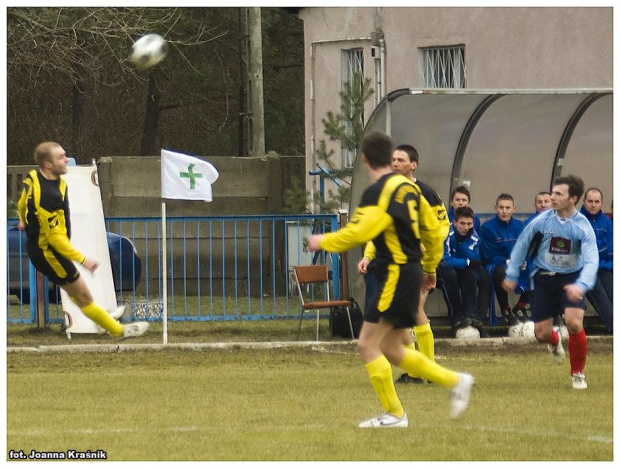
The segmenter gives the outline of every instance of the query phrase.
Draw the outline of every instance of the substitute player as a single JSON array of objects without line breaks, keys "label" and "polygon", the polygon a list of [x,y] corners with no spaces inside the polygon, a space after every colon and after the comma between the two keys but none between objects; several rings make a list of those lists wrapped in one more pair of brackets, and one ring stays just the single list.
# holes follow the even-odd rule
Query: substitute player
[{"label": "substitute player", "polygon": [[557,363],[562,364],[565,356],[559,328],[553,326],[553,318],[564,313],[564,318],[569,334],[568,345],[570,360],[572,385],[574,389],[587,389],[584,371],[587,354],[587,341],[583,323],[585,309],[584,294],[594,286],[597,278],[598,254],[595,234],[587,218],[575,208],[584,193],[584,181],[573,175],[557,178],[554,182],[551,195],[553,210],[544,211],[531,221],[519,237],[513,249],[503,285],[505,290],[512,291],[516,287],[521,265],[525,261],[528,250],[535,250],[533,279],[534,291],[531,303],[532,319],[535,323],[535,337],[541,343],[547,343]]},{"label": "substitute player", "polygon": [[[99,264],[95,259],[87,258],[70,244],[71,229],[67,184],[61,176],[67,172],[68,159],[64,150],[57,142],[43,142],[35,148],[34,158],[39,169],[31,170],[23,182],[23,190],[18,204],[19,220],[18,228],[27,232],[27,251],[31,261],[36,269],[68,293],[71,298],[80,308],[84,315],[115,336],[133,337],[145,334],[149,324],[145,322],[130,323],[124,326],[118,322],[104,309],[93,301],[92,295],[73,262],[77,261],[93,274]],[[120,318],[125,310],[123,305],[114,312],[114,316]]]},{"label": "substitute player", "polygon": [[[392,156],[392,169],[416,183],[425,199],[426,199],[436,218],[439,226],[432,234],[441,242],[444,242],[450,229],[446,208],[442,200],[432,187],[418,180],[414,175],[419,163],[419,155],[416,149],[411,145],[404,144],[397,146]],[[435,360],[434,347],[434,337],[429,320],[425,312],[424,307],[430,290],[422,286],[420,293],[420,300],[416,312],[415,325],[413,329],[418,345],[419,351],[431,360]],[[373,294],[376,290],[376,276],[372,270],[369,272],[368,268],[369,264],[375,257],[375,245],[370,241],[365,247],[364,256],[358,264],[358,272],[366,275],[367,294]],[[423,379],[404,373],[394,383],[425,383]],[[404,345],[410,348],[416,349],[411,336],[407,333]]]},{"label": "substitute player", "polygon": [[310,251],[325,250],[331,252],[341,252],[361,245],[372,240],[376,248],[378,291],[364,315],[364,321],[358,342],[358,350],[365,364],[373,387],[385,411],[382,415],[360,423],[360,428],[381,427],[408,427],[408,418],[397,396],[392,376],[391,364],[397,365],[411,375],[424,378],[452,391],[451,417],[459,417],[468,406],[474,379],[471,375],[448,370],[415,350],[404,346],[409,329],[415,324],[415,315],[422,287],[428,290],[435,285],[435,270],[444,244],[437,237],[436,231],[439,227],[436,217],[416,185],[404,176],[393,172],[391,165],[393,146],[391,138],[379,132],[372,132],[361,141],[361,159],[373,183],[363,193],[361,203],[346,226],[334,233],[309,236],[308,247]]}]

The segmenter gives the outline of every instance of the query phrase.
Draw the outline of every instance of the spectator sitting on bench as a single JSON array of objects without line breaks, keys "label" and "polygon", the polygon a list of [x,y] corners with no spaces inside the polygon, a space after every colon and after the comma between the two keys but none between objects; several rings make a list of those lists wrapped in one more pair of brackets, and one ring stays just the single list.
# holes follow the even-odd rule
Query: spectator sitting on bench
[{"label": "spectator sitting on bench", "polygon": [[488,333],[484,330],[482,321],[487,314],[490,300],[490,278],[486,270],[482,265],[480,254],[480,238],[474,227],[474,211],[469,207],[465,206],[457,208],[454,212],[453,230],[444,243],[444,256],[442,262],[445,267],[455,271],[463,306],[459,317],[453,317],[453,321],[458,323],[467,318],[473,327],[478,329],[482,338],[489,337]]},{"label": "spectator sitting on bench", "polygon": [[[471,202],[471,194],[466,186],[459,186],[453,190],[451,194],[450,207],[448,211],[448,216],[450,223],[450,232],[452,232],[453,228],[452,224],[454,220],[454,213],[456,209],[460,207],[469,206]],[[474,225],[473,227],[476,232],[479,232],[481,223],[478,215],[474,214]]]},{"label": "spectator sitting on bench", "polygon": [[599,188],[592,187],[585,192],[581,213],[588,219],[595,233],[599,257],[599,264],[595,287],[585,294],[603,321],[608,332],[613,334],[613,222],[602,212],[603,195]]},{"label": "spectator sitting on bench", "polygon": [[[456,272],[454,269],[448,267],[444,261],[441,261],[437,269],[437,288],[441,290],[445,302],[448,308],[448,314],[451,320],[451,325],[454,330],[465,328],[472,325],[470,319],[465,316],[463,304]],[[452,191],[450,198],[450,207],[448,211],[448,216],[450,223],[449,234],[453,234],[454,228],[453,223],[455,210],[461,207],[469,206],[471,199],[471,194],[467,187],[463,186],[459,186]],[[480,221],[478,216],[474,214],[474,230],[479,233]]]},{"label": "spectator sitting on bench", "polygon": [[550,193],[546,191],[541,191],[535,196],[534,205],[535,209],[535,213],[525,220],[525,225],[529,224],[532,220],[542,212],[552,208],[551,197]]},{"label": "spectator sitting on bench", "polygon": [[506,275],[506,270],[512,250],[525,226],[524,222],[513,217],[516,207],[514,199],[510,194],[503,193],[498,196],[495,206],[496,216],[483,223],[480,229],[482,261],[493,281],[495,293],[499,304],[502,317],[507,324],[512,325],[520,321],[527,322],[526,306],[529,302],[528,294],[529,290],[529,281],[527,275],[526,263],[522,266],[519,286],[522,293],[516,306],[512,310],[509,304],[507,292],[502,288],[502,283]]}]

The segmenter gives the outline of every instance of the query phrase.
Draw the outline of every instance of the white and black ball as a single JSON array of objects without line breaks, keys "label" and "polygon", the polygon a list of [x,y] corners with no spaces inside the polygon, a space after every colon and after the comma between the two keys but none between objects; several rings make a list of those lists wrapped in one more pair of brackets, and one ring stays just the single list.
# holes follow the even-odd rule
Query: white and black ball
[{"label": "white and black ball", "polygon": [[161,62],[166,56],[168,52],[168,43],[163,37],[155,33],[151,33],[140,38],[132,45],[130,53],[130,60],[138,69],[145,70],[151,68]]}]

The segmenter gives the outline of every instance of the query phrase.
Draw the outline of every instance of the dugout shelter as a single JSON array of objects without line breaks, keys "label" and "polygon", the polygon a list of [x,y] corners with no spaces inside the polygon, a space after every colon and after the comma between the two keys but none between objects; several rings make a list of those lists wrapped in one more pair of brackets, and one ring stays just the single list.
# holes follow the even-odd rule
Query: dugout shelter
[{"label": "dugout shelter", "polygon": [[[586,187],[597,186],[604,194],[604,211],[608,211],[612,200],[613,138],[613,94],[611,89],[504,90],[438,89],[400,89],[390,93],[380,102],[369,118],[364,132],[380,131],[391,135],[396,145],[411,144],[417,149],[420,157],[416,177],[434,187],[448,208],[450,192],[459,185],[467,185],[472,195],[471,206],[483,219],[494,214],[495,200],[500,193],[509,193],[515,198],[517,216],[522,218],[534,212],[533,204],[536,193],[550,189],[553,179],[561,175],[576,174],[584,179]],[[359,156],[354,163],[349,210],[350,216],[358,205],[363,191],[371,183]],[[357,298],[363,298],[365,293],[363,278],[357,274],[356,266],[362,256],[362,249],[355,249],[347,256],[350,293]]]}]

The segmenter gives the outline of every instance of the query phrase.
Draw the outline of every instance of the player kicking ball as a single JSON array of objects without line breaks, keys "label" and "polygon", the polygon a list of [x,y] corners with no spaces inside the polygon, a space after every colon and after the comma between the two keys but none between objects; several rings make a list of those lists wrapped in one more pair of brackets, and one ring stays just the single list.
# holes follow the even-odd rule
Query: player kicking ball
[{"label": "player kicking ball", "polygon": [[67,172],[68,159],[64,150],[57,142],[43,142],[35,148],[34,158],[38,168],[29,172],[23,183],[23,190],[18,204],[19,220],[18,228],[27,232],[27,251],[31,261],[36,269],[68,293],[73,302],[79,307],[85,316],[116,337],[135,337],[143,335],[148,329],[148,322],[139,322],[122,325],[116,320],[122,317],[125,307],[121,306],[110,314],[95,302],[85,282],[73,262],[78,262],[92,273],[98,268],[99,264],[97,260],[85,257],[70,244],[70,216],[66,182],[61,176]]},{"label": "player kicking ball", "polygon": [[347,225],[336,232],[322,235],[313,235],[308,238],[309,251],[325,250],[331,252],[343,252],[372,240],[376,250],[378,289],[364,315],[364,321],[358,342],[358,350],[364,362],[374,390],[386,412],[359,424],[359,428],[408,428],[408,418],[396,393],[392,375],[391,364],[399,366],[411,376],[423,378],[439,385],[451,392],[451,416],[457,419],[468,407],[474,379],[471,375],[446,369],[416,350],[405,346],[406,336],[416,323],[415,317],[422,288],[427,291],[436,285],[435,270],[443,254],[443,239],[433,236],[439,227],[437,218],[416,184],[404,176],[393,172],[391,165],[393,142],[387,135],[375,131],[364,137],[361,144],[361,159],[373,183],[363,193],[361,202]]}]

